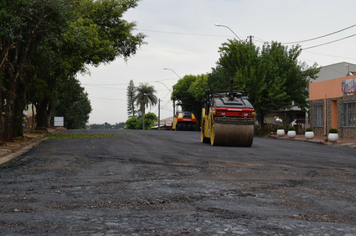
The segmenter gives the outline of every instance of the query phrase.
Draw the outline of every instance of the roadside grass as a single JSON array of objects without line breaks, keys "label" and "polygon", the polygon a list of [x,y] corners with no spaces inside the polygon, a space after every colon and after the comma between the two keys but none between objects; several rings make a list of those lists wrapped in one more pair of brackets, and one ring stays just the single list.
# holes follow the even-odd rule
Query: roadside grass
[{"label": "roadside grass", "polygon": [[127,138],[132,136],[133,135],[125,134],[91,134],[65,133],[52,133],[47,136],[47,138],[52,139],[91,139],[110,138]]}]

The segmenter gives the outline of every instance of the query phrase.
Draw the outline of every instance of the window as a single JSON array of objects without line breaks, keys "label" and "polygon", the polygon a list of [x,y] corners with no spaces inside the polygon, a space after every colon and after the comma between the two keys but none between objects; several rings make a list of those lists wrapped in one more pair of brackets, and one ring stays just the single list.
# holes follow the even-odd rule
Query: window
[{"label": "window", "polygon": [[343,103],[343,126],[356,127],[356,102],[350,102],[348,103]]},{"label": "window", "polygon": [[314,126],[317,127],[324,127],[324,105],[315,105],[314,108],[314,115],[313,113],[314,121]]}]

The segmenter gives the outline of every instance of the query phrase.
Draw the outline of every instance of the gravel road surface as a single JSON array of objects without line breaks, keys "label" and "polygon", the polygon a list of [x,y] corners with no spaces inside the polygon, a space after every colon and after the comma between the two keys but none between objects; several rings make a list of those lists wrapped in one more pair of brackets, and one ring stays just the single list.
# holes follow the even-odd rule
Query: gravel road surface
[{"label": "gravel road surface", "polygon": [[255,138],[251,148],[226,147],[217,147],[200,143],[200,132],[106,130],[67,130],[59,133],[57,139],[48,139],[21,156],[10,164],[0,169],[0,235],[7,235],[356,235],[356,160],[355,149],[296,141],[261,138]]}]

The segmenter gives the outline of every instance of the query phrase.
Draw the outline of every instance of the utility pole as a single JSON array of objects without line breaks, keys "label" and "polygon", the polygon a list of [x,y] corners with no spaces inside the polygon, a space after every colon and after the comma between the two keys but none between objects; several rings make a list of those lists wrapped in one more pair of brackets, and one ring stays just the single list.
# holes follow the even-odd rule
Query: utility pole
[{"label": "utility pole", "polygon": [[160,130],[160,100],[159,98],[158,109],[158,130]]},{"label": "utility pole", "polygon": [[249,37],[248,35],[250,42],[250,44],[254,43],[252,41],[253,36],[251,34]]}]

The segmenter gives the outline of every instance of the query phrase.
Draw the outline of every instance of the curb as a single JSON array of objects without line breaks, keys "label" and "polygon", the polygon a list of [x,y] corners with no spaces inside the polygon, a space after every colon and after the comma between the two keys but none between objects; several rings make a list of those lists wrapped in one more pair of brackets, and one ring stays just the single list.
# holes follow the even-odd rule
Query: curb
[{"label": "curb", "polygon": [[275,135],[269,135],[268,137],[270,138],[284,140],[289,140],[293,141],[306,142],[325,145],[331,146],[335,145],[336,146],[342,146],[352,148],[356,148],[356,143],[344,142],[342,142],[338,141],[334,143],[332,142],[327,142],[323,140],[310,140],[304,139],[286,138],[282,138],[278,137]]}]

